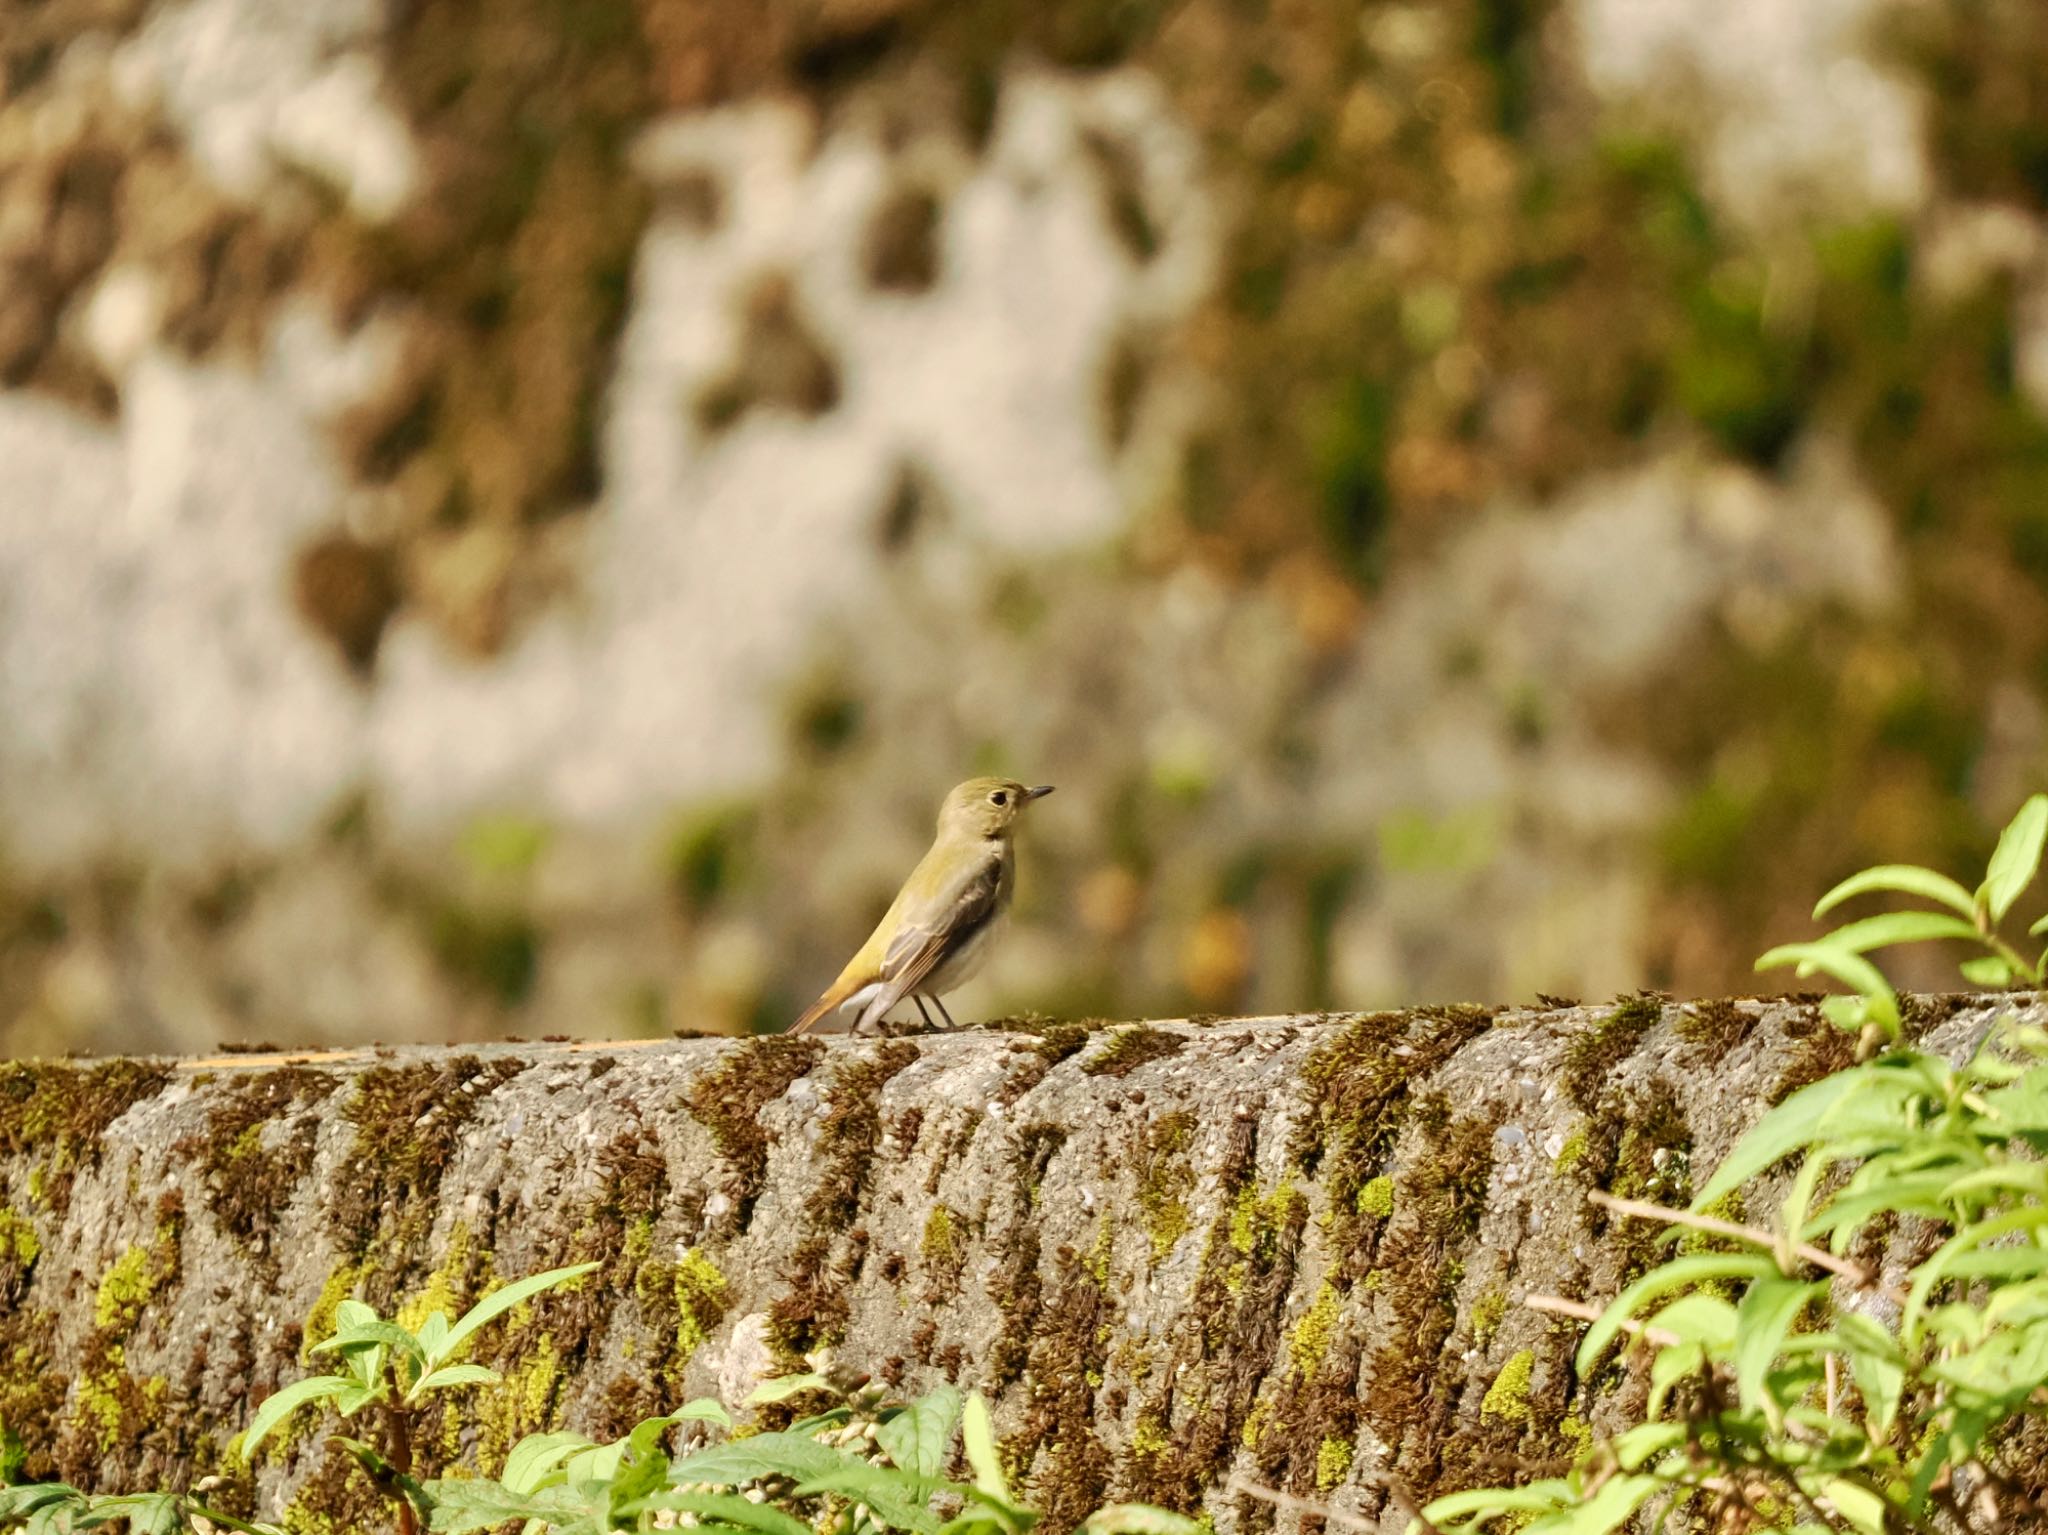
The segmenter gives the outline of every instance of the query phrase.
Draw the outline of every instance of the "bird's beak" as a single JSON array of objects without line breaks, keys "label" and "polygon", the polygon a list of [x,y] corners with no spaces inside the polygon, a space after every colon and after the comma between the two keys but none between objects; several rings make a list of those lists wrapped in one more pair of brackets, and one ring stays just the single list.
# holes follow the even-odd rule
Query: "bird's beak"
[{"label": "bird's beak", "polygon": [[1024,791],[1023,800],[1026,803],[1039,799],[1054,792],[1054,785],[1043,785],[1028,788]]}]

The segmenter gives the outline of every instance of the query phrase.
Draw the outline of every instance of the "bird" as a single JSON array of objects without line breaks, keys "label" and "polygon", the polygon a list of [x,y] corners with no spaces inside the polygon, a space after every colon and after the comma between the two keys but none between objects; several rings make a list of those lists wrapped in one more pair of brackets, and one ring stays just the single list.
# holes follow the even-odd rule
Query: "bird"
[{"label": "bird", "polygon": [[950,1026],[956,1026],[940,997],[977,973],[1008,913],[1015,885],[1015,829],[1025,806],[1053,792],[1053,785],[1029,786],[1001,777],[975,777],[955,786],[942,801],[933,843],[864,944],[822,995],[788,1028],[791,1035],[804,1033],[844,1007],[859,1006],[853,1032],[869,1031],[906,997],[914,1000],[928,1025],[927,999]]}]

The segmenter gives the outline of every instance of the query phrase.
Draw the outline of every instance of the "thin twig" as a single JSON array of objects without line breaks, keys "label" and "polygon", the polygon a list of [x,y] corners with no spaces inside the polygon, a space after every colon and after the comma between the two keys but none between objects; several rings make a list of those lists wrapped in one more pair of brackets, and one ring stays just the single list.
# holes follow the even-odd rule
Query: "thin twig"
[{"label": "thin twig", "polygon": [[[1525,1297],[1522,1303],[1527,1308],[1590,1322],[1599,1320],[1603,1309],[1585,1303],[1547,1294],[1536,1294]],[[1664,1329],[1627,1319],[1620,1324],[1625,1331],[1640,1336],[1660,1347],[1674,1346],[1683,1341],[1679,1336]]]},{"label": "thin twig", "polygon": [[[1328,1522],[1376,1533],[1380,1527],[1378,1522],[1341,1512],[1310,1500],[1233,1475],[1226,1484],[1227,1489],[1296,1513],[1318,1517]],[[1391,1474],[1382,1473],[1381,1478],[1398,1509],[1418,1524],[1425,1535],[1443,1535],[1442,1531],[1429,1520],[1415,1500]]]},{"label": "thin twig", "polygon": [[[1595,1191],[1587,1196],[1590,1202],[1622,1215],[1674,1224],[1746,1240],[1775,1253],[1779,1249],[1779,1240],[1767,1231],[1695,1212],[1674,1209],[1648,1202],[1625,1199]],[[1837,1256],[1810,1243],[1795,1243],[1790,1250],[1814,1265],[1848,1279],[1860,1288],[1870,1288],[1873,1282],[1870,1272],[1858,1263]]]}]

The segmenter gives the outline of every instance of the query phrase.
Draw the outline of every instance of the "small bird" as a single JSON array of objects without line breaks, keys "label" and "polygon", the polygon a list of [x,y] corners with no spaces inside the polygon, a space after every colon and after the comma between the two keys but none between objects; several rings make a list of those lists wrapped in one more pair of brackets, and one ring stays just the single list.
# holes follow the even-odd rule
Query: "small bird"
[{"label": "small bird", "polygon": [[927,998],[951,1026],[953,1021],[939,997],[969,979],[980,967],[1009,910],[1015,883],[1014,832],[1024,806],[1054,791],[1051,785],[1028,787],[1009,779],[985,777],[970,779],[951,790],[940,807],[936,838],[868,939],[829,988],[789,1027],[792,1034],[805,1032],[842,1006],[861,1006],[853,1030],[868,1031],[908,996],[930,1024]]}]

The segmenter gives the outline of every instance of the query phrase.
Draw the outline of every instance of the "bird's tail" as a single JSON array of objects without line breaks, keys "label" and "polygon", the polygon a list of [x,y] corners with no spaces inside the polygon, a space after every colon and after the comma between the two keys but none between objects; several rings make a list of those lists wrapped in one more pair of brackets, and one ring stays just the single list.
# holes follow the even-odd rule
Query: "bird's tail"
[{"label": "bird's tail", "polygon": [[842,975],[787,1028],[787,1033],[793,1035],[806,1033],[821,1020],[845,1004],[862,983],[857,979]]}]

